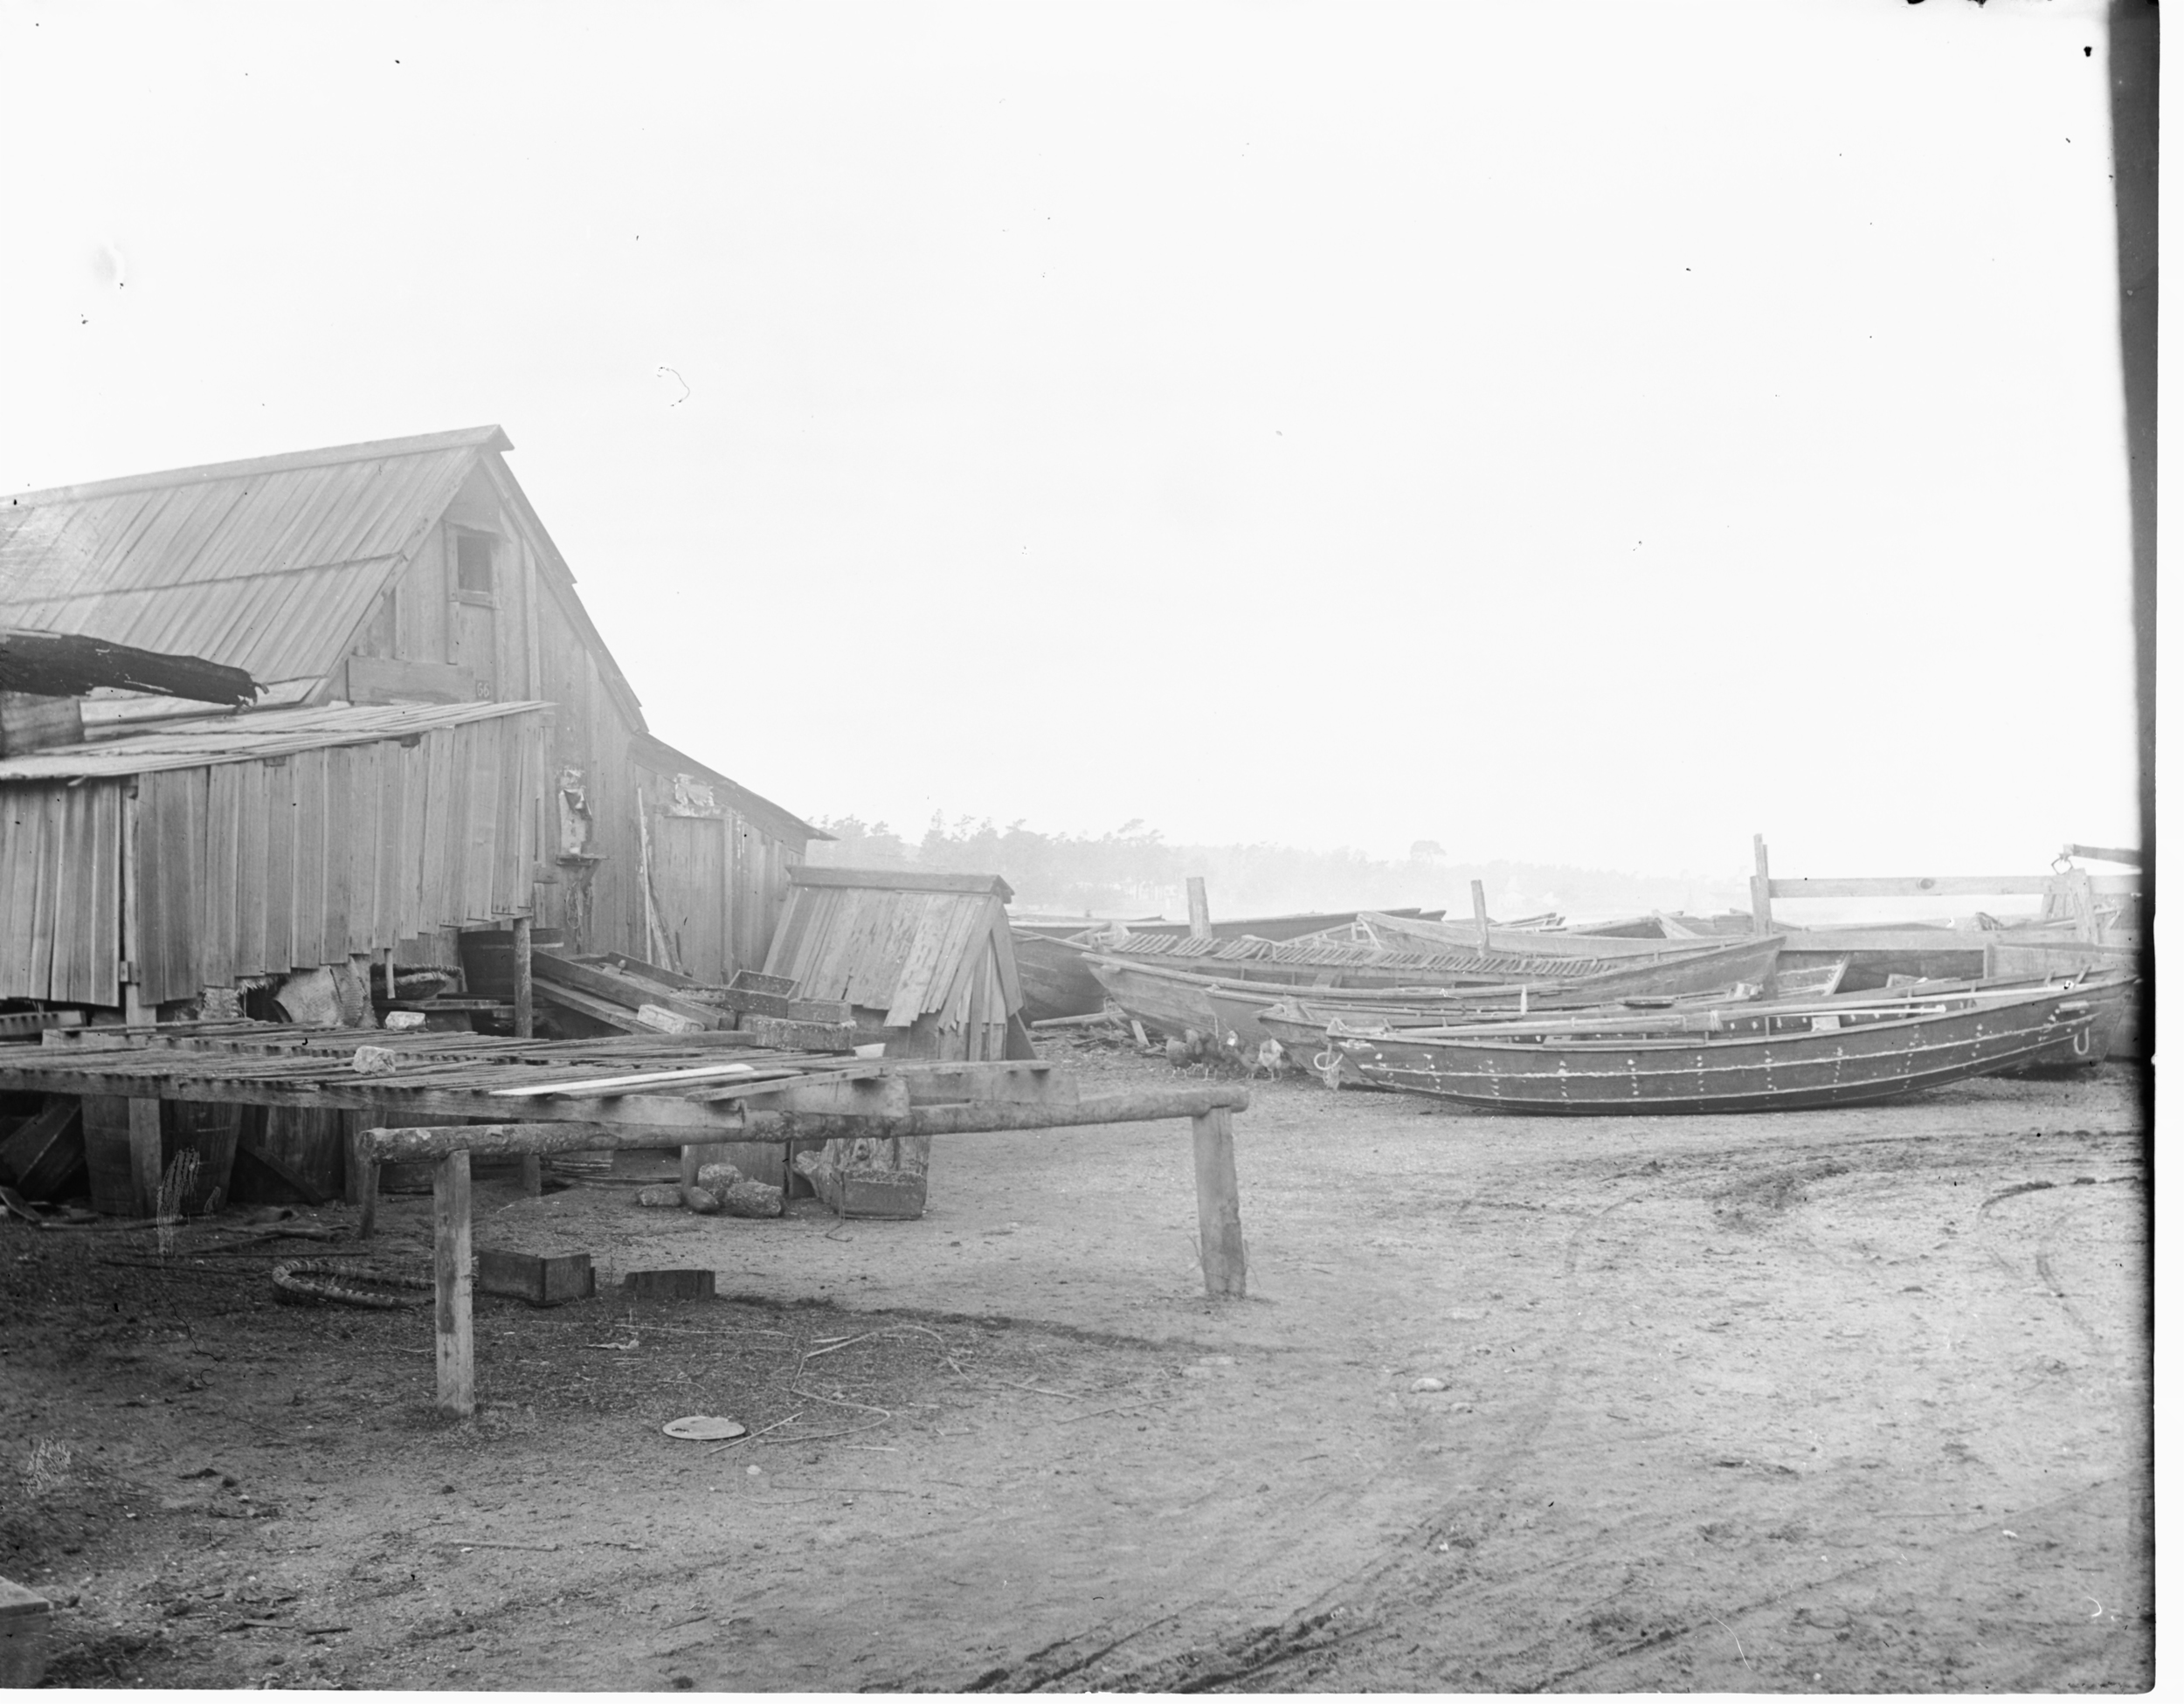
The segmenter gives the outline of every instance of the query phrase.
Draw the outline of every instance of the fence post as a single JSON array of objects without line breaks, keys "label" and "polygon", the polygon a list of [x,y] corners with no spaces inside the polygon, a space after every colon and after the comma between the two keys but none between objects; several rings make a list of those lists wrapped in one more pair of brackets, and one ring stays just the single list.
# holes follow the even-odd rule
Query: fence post
[{"label": "fence post", "polygon": [[1773,932],[1771,907],[1771,880],[1766,847],[1762,835],[1755,834],[1753,838],[1755,872],[1751,882],[1752,908],[1755,935],[1765,935]]}]

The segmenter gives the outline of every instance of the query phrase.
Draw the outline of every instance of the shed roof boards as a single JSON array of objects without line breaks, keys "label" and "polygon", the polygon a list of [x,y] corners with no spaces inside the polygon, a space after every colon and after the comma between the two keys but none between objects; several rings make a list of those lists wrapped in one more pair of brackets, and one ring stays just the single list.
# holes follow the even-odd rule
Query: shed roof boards
[{"label": "shed roof boards", "polygon": [[205,659],[243,669],[261,683],[325,679],[347,653],[382,593],[405,568],[479,466],[524,519],[548,571],[541,576],[584,641],[633,728],[644,726],[637,701],[574,593],[574,578],[499,456],[514,446],[497,424],[309,451],[13,494],[0,502],[0,602],[14,624]]},{"label": "shed roof boards", "polygon": [[1022,1004],[1005,906],[1011,890],[998,876],[806,867],[791,872],[789,898],[765,964],[766,974],[791,977],[805,997],[847,1001],[851,1006],[883,1012],[886,1027],[904,1029],[933,1014],[942,1027],[1001,1028]]},{"label": "shed roof boards", "polygon": [[715,799],[774,838],[785,841],[832,841],[836,838],[649,734],[639,734],[629,742],[632,761],[660,776],[692,776],[707,783]]},{"label": "shed roof boards", "polygon": [[128,776],[269,758],[309,750],[384,741],[411,741],[423,732],[516,715],[552,707],[538,701],[445,705],[336,706],[281,709],[165,724],[158,730],[47,749],[0,760],[0,783]]}]

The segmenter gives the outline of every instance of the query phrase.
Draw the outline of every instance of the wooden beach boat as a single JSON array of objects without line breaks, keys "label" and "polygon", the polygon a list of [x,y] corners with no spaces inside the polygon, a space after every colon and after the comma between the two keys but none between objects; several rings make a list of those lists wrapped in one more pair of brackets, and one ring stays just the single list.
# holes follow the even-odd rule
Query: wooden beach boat
[{"label": "wooden beach boat", "polygon": [[[1514,931],[1520,938],[1511,942],[1499,937],[1510,932],[1508,926],[1489,922],[1487,934],[1489,950],[1574,958],[1642,958],[1692,947],[1693,938],[1670,940],[1656,933],[1650,937],[1543,930]],[[1477,954],[1481,949],[1478,925],[1406,918],[1394,914],[1368,913],[1360,914],[1359,924],[1371,941],[1388,949],[1433,954]]]},{"label": "wooden beach boat", "polygon": [[1208,1036],[1234,1034],[1248,1048],[1269,1037],[1254,1014],[1284,1000],[1304,1000],[1313,1008],[1343,1013],[1349,1022],[1429,1024],[1453,1021],[1482,1011],[1594,1005],[1623,999],[1702,994],[1716,997],[1741,983],[1757,990],[1767,982],[1778,937],[1697,947],[1645,962],[1545,961],[1546,968],[1565,974],[1532,980],[1434,982],[1430,967],[1414,983],[1358,987],[1346,983],[1261,980],[1254,974],[1266,961],[1247,960],[1247,975],[1209,975],[1216,960],[1201,955],[1204,970],[1180,968],[1163,955],[1130,956],[1095,953],[1087,958],[1088,966],[1116,1004],[1146,1025],[1176,1036],[1191,1030]]},{"label": "wooden beach boat", "polygon": [[2075,984],[2047,983],[2034,988],[1831,1000],[1557,1022],[1553,1016],[1463,1027],[1333,1037],[1350,1066],[1367,1082],[1502,1110],[1566,1115],[1776,1111],[1872,1103],[2020,1065],[2075,1041],[2094,1022],[2094,1002]]},{"label": "wooden beach boat", "polygon": [[[1561,1021],[1614,1017],[1628,1024],[1636,1014],[1744,1004],[1761,998],[1762,990],[1756,984],[1741,983],[1724,989],[1679,996],[1641,997],[1612,1004],[1521,1008],[1515,1001],[1498,1005],[1470,1004],[1452,1011],[1448,1008],[1389,1007],[1368,1020],[1364,1007],[1341,1008],[1303,998],[1284,999],[1251,1013],[1258,1030],[1280,1043],[1286,1062],[1321,1078],[1330,1087],[1368,1087],[1333,1042],[1336,1035],[1383,1032],[1436,1031],[1454,1026],[1526,1020],[1540,1023],[1539,1011],[1550,1011]],[[1227,996],[1219,993],[1208,996],[1217,1012],[1221,1011]]]},{"label": "wooden beach boat", "polygon": [[1521,984],[1584,983],[1603,999],[1630,994],[1675,993],[1728,985],[1737,981],[1763,982],[1773,973],[1780,949],[1780,936],[1715,942],[1654,943],[1648,954],[1592,957],[1515,949],[1424,954],[1357,946],[1296,942],[1181,941],[1141,950],[1133,943],[1090,949],[1092,956],[1222,980],[1318,990],[1402,989],[1448,991],[1468,988],[1512,989]]},{"label": "wooden beach boat", "polygon": [[1011,934],[1023,997],[1022,1014],[1026,1023],[1099,1011],[1105,999],[1104,991],[1085,962],[1084,949],[1072,941],[1013,926]]},{"label": "wooden beach boat", "polygon": [[[1108,936],[1121,921],[1130,950],[1161,950],[1190,939],[1187,926],[1168,924],[1158,918],[1095,922],[1042,921],[1012,923],[1012,934],[1025,997],[1024,1015],[1027,1022],[1094,1013],[1101,1009],[1105,995],[1084,962],[1086,952],[1111,950]],[[1215,921],[1211,927],[1215,942],[1253,938],[1268,941],[1288,941],[1355,923],[1359,913],[1298,914]],[[1437,919],[1441,912],[1411,909],[1388,914],[1401,918]]]}]

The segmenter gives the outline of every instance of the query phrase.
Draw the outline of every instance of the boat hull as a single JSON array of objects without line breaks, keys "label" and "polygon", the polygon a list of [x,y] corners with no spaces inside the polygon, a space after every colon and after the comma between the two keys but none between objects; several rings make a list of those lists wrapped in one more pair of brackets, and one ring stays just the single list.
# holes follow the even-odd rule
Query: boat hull
[{"label": "boat hull", "polygon": [[1925,1008],[1904,1003],[1870,1023],[1852,1023],[1846,1008],[1807,1016],[1812,1027],[1791,1032],[1738,1032],[1531,1041],[1512,1036],[1404,1036],[1393,1033],[1340,1038],[1337,1044],[1365,1081],[1498,1110],[1558,1115],[1676,1114],[1798,1110],[1883,1102],[2026,1062],[2059,1045],[2069,1048],[2093,1021],[2092,1007],[2079,990],[2055,989],[2035,993],[1958,997]]},{"label": "boat hull", "polygon": [[1739,983],[1763,983],[1773,974],[1781,950],[1781,936],[1769,936],[1717,942],[1680,942],[1641,959],[1594,959],[1510,952],[1434,956],[1363,949],[1254,948],[1255,943],[1193,943],[1198,950],[1132,951],[1129,947],[1089,949],[1094,958],[1126,962],[1151,970],[1213,979],[1231,987],[1247,985],[1322,997],[1331,994],[1400,990],[1420,997],[1499,994],[1524,987],[1600,1001],[1633,996],[1697,992]]},{"label": "boat hull", "polygon": [[1023,997],[1022,1016],[1029,1022],[1098,1012],[1104,1001],[1104,991],[1086,962],[1083,949],[1068,942],[1013,928],[1012,938]]},{"label": "boat hull", "polygon": [[[1457,1021],[1482,1010],[1568,1009],[1636,998],[1683,998],[1761,984],[1771,975],[1778,937],[1735,942],[1655,962],[1615,966],[1587,976],[1528,983],[1496,983],[1453,987],[1334,987],[1209,975],[1181,968],[1157,956],[1116,957],[1094,952],[1084,960],[1091,974],[1121,1008],[1146,1025],[1176,1035],[1187,1029],[1211,1035],[1235,1034],[1241,1044],[1253,1048],[1269,1036],[1257,1015],[1279,1001],[1298,1001],[1353,1023],[1384,1022],[1405,1026]],[[1254,971],[1264,961],[1248,961]]]}]

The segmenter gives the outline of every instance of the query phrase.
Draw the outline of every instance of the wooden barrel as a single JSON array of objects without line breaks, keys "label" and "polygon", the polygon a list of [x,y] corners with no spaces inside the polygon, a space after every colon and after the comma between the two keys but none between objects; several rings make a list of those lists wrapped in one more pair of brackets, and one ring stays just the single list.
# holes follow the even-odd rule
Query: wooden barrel
[{"label": "wooden barrel", "polygon": [[[514,997],[513,975],[514,933],[511,929],[466,929],[460,934],[459,942],[466,993],[476,997],[507,1001]],[[535,949],[559,950],[563,936],[559,930],[534,929],[531,941]]]}]

